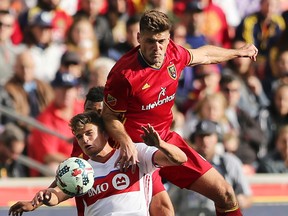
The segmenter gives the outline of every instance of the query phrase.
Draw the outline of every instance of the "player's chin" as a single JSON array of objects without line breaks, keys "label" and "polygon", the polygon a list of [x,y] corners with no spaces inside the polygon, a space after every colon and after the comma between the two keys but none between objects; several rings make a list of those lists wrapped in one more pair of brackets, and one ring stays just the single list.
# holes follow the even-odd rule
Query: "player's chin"
[{"label": "player's chin", "polygon": [[95,148],[91,147],[87,148],[85,148],[84,151],[85,154],[89,156],[92,156],[98,154],[98,152]]}]

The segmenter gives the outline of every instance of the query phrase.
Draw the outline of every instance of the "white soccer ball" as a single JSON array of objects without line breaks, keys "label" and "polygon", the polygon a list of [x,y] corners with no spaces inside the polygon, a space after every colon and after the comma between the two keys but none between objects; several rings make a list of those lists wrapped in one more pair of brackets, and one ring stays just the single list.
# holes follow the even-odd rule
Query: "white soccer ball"
[{"label": "white soccer ball", "polygon": [[88,192],[92,187],[94,183],[94,172],[92,166],[85,160],[81,158],[76,157],[72,157],[63,161],[58,167],[56,174],[56,182],[58,187],[65,193],[70,196],[80,196]]}]

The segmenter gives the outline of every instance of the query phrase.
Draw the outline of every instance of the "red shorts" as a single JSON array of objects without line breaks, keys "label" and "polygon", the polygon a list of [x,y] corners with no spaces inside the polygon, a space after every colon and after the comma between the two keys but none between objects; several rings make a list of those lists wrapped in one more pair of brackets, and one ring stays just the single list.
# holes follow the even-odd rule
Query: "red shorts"
[{"label": "red shorts", "polygon": [[153,196],[160,192],[165,191],[165,188],[162,182],[162,178],[160,177],[159,172],[160,169],[158,169],[154,171],[152,175],[152,188],[153,186],[152,192],[152,196]]},{"label": "red shorts", "polygon": [[[172,166],[162,167],[159,172],[160,176],[177,186],[181,188],[187,188],[200,177],[210,169],[212,168],[212,165],[201,156],[192,148],[187,144],[181,136],[174,132],[170,132],[165,138],[164,141],[171,144],[178,146],[181,150],[185,152],[188,158],[188,161],[182,165],[178,166]],[[154,185],[153,188],[154,191]]]}]

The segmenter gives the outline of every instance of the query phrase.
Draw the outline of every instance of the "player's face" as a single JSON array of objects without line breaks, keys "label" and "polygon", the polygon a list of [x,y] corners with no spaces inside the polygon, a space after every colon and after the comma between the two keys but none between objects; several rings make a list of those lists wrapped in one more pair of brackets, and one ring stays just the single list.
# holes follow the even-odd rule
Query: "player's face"
[{"label": "player's face", "polygon": [[87,102],[85,104],[84,108],[85,112],[90,111],[97,111],[98,113],[102,113],[101,112],[103,108],[103,102],[94,102],[87,100]]},{"label": "player's face", "polygon": [[92,124],[86,124],[83,128],[78,131],[76,131],[75,135],[79,145],[85,154],[89,156],[90,157],[101,156],[101,152],[105,146],[107,142],[103,133],[99,132],[98,128],[96,125]]},{"label": "player's face", "polygon": [[195,143],[197,150],[198,153],[208,160],[211,160],[215,153],[215,147],[217,143],[218,139],[217,134],[208,134],[206,135],[199,135],[195,136]]},{"label": "player's face", "polygon": [[138,33],[137,38],[140,45],[141,52],[147,63],[154,67],[161,67],[162,64],[164,60],[165,55],[169,42],[170,34],[168,30],[163,32],[155,34],[155,33],[146,32]]}]

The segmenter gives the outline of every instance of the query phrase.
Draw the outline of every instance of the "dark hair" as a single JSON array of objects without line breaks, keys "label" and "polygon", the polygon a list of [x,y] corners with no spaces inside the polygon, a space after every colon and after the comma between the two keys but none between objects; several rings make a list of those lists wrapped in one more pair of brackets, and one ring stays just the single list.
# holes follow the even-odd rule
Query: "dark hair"
[{"label": "dark hair", "polygon": [[0,142],[3,142],[7,147],[11,147],[11,144],[16,141],[19,141],[24,142],[25,140],[25,135],[23,131],[16,125],[12,123],[9,123],[5,125],[4,130],[0,135]]},{"label": "dark hair", "polygon": [[104,93],[104,87],[102,86],[99,86],[95,87],[91,87],[86,95],[86,100],[85,98],[84,107],[88,100],[89,101],[90,101],[94,103],[97,102],[101,102],[103,101]]},{"label": "dark hair", "polygon": [[139,23],[141,18],[139,14],[135,14],[137,15],[130,16],[127,21],[126,24],[126,28],[127,28],[132,25]]},{"label": "dark hair", "polygon": [[100,130],[102,132],[104,132],[105,131],[104,122],[101,116],[98,112],[94,111],[88,111],[80,114],[78,114],[71,119],[69,125],[71,129],[73,134],[74,134],[79,130],[83,129],[86,124],[93,124],[97,126]]},{"label": "dark hair", "polygon": [[144,13],[140,20],[140,32],[147,32],[158,33],[163,32],[169,30],[170,32],[172,25],[172,24],[167,15],[166,14],[156,10],[149,10]]},{"label": "dark hair", "polygon": [[226,73],[222,75],[219,83],[221,88],[225,87],[228,84],[234,81],[236,81],[240,82],[240,80],[238,76],[234,74],[230,73]]}]

